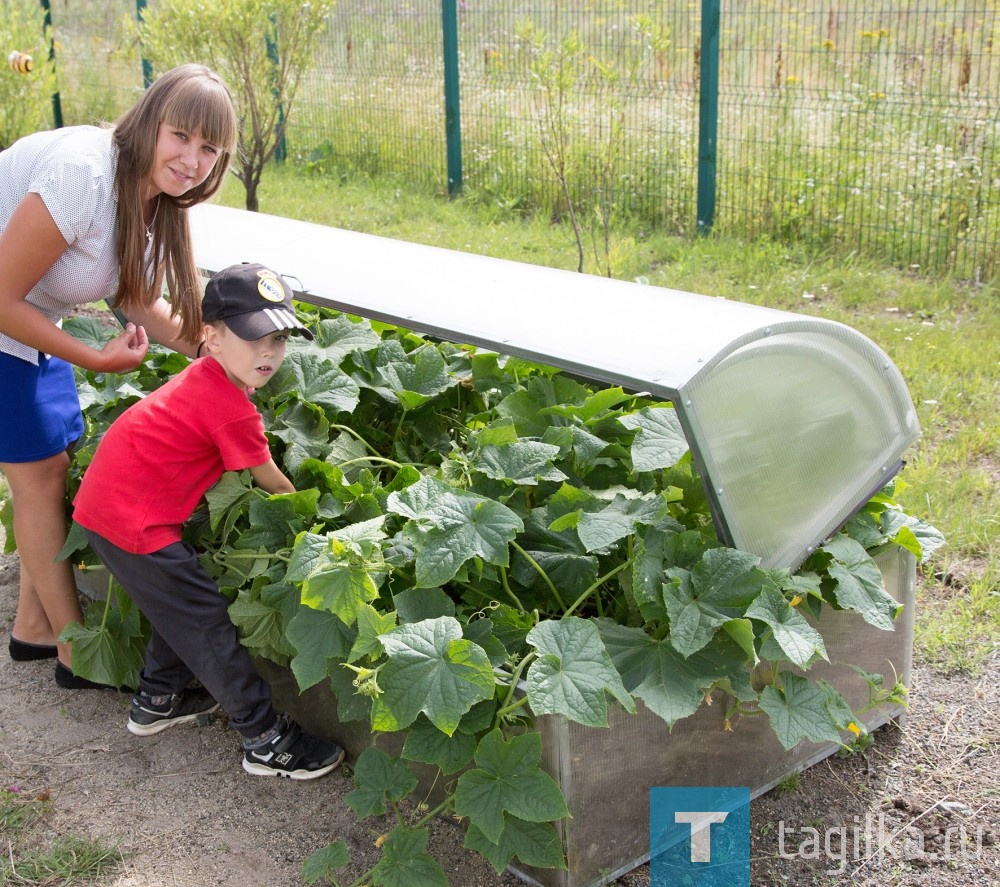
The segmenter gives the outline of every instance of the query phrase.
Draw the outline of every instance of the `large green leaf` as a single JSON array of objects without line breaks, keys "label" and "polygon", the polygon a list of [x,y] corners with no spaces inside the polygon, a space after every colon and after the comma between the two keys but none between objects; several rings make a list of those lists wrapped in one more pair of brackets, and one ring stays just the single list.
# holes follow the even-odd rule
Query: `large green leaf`
[{"label": "large green leaf", "polygon": [[656,640],[640,628],[628,627],[606,620],[596,620],[609,655],[621,675],[624,686],[671,727],[678,721],[693,714],[699,707],[713,686],[724,685],[742,700],[756,699],[745,667],[745,658],[733,642],[716,640],[691,657],[681,657],[666,640]]},{"label": "large green leaf", "polygon": [[350,860],[349,852],[345,841],[336,841],[312,853],[303,861],[302,870],[303,879],[308,886],[314,884],[322,878],[327,878],[331,871],[345,866]]},{"label": "large green leaf", "polygon": [[350,626],[355,622],[359,610],[378,596],[378,586],[364,562],[360,563],[335,542],[324,566],[310,576],[302,586],[302,601],[305,605],[333,613]]},{"label": "large green leaf", "polygon": [[393,595],[393,604],[400,623],[412,623],[444,616],[455,616],[456,610],[454,601],[440,588],[409,588]]},{"label": "large green leaf", "polygon": [[492,841],[473,823],[467,829],[464,846],[482,855],[498,873],[503,872],[515,856],[524,864],[541,868],[567,869],[561,841],[553,825],[548,822],[529,822],[507,813],[504,817],[504,826],[498,841]]},{"label": "large green leaf", "polygon": [[367,656],[378,658],[384,652],[379,637],[397,626],[398,615],[394,610],[382,614],[370,605],[364,605],[358,609],[356,626],[357,636],[346,659],[350,662],[355,662]]},{"label": "large green leaf", "polygon": [[330,361],[338,367],[346,356],[356,351],[367,351],[376,348],[381,342],[380,336],[371,328],[371,324],[365,319],[355,321],[345,315],[322,320],[315,329],[315,341],[313,345],[321,357]]},{"label": "large green leaf", "polygon": [[429,836],[426,830],[398,826],[390,832],[382,846],[383,856],[371,871],[372,882],[379,887],[448,887],[448,880],[439,863],[425,852]]},{"label": "large green leaf", "polygon": [[663,584],[664,601],[670,620],[670,640],[676,650],[684,656],[689,656],[704,647],[711,639],[717,629],[729,620],[743,615],[743,610],[755,599],[767,577],[756,568],[759,558],[749,553],[731,549],[718,548],[706,551],[698,564],[690,571],[678,567],[666,569],[666,574],[674,581]]},{"label": "large green leaf", "polygon": [[555,821],[570,815],[563,796],[554,780],[537,766],[541,756],[541,736],[536,733],[528,733],[505,741],[499,730],[493,730],[481,740],[475,756],[477,767],[459,776],[455,792],[455,810],[458,815],[468,817],[490,842],[497,844],[503,834],[506,812],[529,822],[543,823]]},{"label": "large green leaf", "polygon": [[259,595],[254,590],[240,589],[236,599],[229,607],[229,615],[239,632],[242,644],[265,658],[276,659],[284,663],[295,652],[285,634],[285,622],[280,611],[267,603],[260,600]]},{"label": "large green leaf", "polygon": [[[546,577],[558,590],[565,606],[593,585],[597,578],[600,564],[598,558],[594,555],[561,551],[539,550],[525,544],[523,553],[517,552],[511,560],[511,577],[522,586],[547,594]],[[535,563],[530,563],[528,557]]]},{"label": "large green leaf", "polygon": [[365,443],[347,432],[342,432],[331,439],[325,460],[328,464],[341,470],[343,478],[349,483],[355,483],[364,469],[369,468],[374,464],[371,453]]},{"label": "large green leaf", "polygon": [[139,610],[119,586],[114,586],[106,601],[95,601],[87,609],[83,625],[72,621],[62,631],[58,642],[72,644],[74,673],[92,681],[115,687],[138,687],[139,670],[143,667],[146,639]]},{"label": "large green leaf", "polygon": [[271,553],[290,547],[291,540],[306,527],[306,521],[296,504],[297,497],[300,505],[304,498],[311,506],[307,514],[315,511],[316,491],[304,491],[291,496],[279,495],[263,498],[255,496],[250,500],[248,529],[237,537],[232,546],[242,549],[257,549],[262,548]]},{"label": "large green leaf", "polygon": [[568,477],[551,463],[559,454],[559,447],[533,440],[519,440],[503,445],[484,445],[477,450],[471,464],[474,469],[495,480],[507,480],[520,485],[536,485],[541,481],[560,482]]},{"label": "large green leaf", "polygon": [[497,414],[512,420],[520,436],[539,438],[554,424],[566,424],[553,422],[554,413],[548,411],[549,407],[563,406],[569,404],[582,405],[592,393],[578,382],[561,375],[551,378],[534,377],[529,379],[523,388],[505,397],[496,407]]},{"label": "large green leaf", "polygon": [[597,579],[600,563],[598,556],[585,552],[577,534],[571,530],[555,532],[546,525],[551,521],[551,511],[545,507],[532,509],[525,519],[525,531],[517,540],[522,551],[516,551],[511,560],[510,577],[521,586],[540,590],[547,585],[546,578],[557,588],[565,603],[574,600],[592,586]]},{"label": "large green leaf", "polygon": [[314,533],[304,532],[297,537],[286,572],[285,578],[291,582],[301,582],[305,580],[315,571],[319,570],[326,559],[328,543],[327,536]]},{"label": "large green leaf", "polygon": [[768,716],[772,728],[787,751],[804,739],[817,743],[828,742],[841,743],[839,729],[844,710],[842,699],[831,693],[828,685],[816,684],[802,676],[787,672],[780,675],[779,686],[768,685],[760,696],[760,707]]},{"label": "large green leaf", "polygon": [[688,444],[676,412],[673,408],[651,407],[640,410],[638,413],[623,416],[618,420],[628,429],[638,429],[631,447],[631,456],[635,470],[642,473],[672,467],[688,450]]},{"label": "large green leaf", "polygon": [[837,602],[841,607],[859,612],[868,623],[883,630],[893,630],[895,618],[902,607],[885,589],[884,580],[879,568],[861,545],[846,536],[837,535],[820,549],[833,557],[828,567],[829,574],[837,581],[834,593]]},{"label": "large green leaf", "polygon": [[795,610],[776,587],[765,586],[758,597],[746,611],[746,617],[762,622],[770,628],[773,633],[773,637],[787,658],[796,665],[805,668],[818,658],[827,659],[825,644],[819,632],[807,622],[803,616]]},{"label": "large green leaf", "polygon": [[489,659],[481,647],[462,638],[461,624],[454,618],[445,616],[399,627],[379,637],[389,659],[381,668],[378,680],[383,692],[372,703],[372,725],[376,730],[389,731],[407,728],[422,711],[438,729],[449,735],[456,729],[463,715],[477,703],[494,695],[495,679]]},{"label": "large green leaf", "polygon": [[215,529],[225,517],[227,512],[241,499],[246,499],[255,495],[251,491],[247,473],[227,471],[219,479],[205,494],[209,509],[211,527]]},{"label": "large green leaf", "polygon": [[646,528],[638,534],[634,548],[631,574],[632,582],[632,593],[642,615],[647,622],[667,620],[667,611],[664,605],[662,583],[664,574],[666,554],[666,543],[669,533],[655,528]]},{"label": "large green leaf", "polygon": [[440,350],[429,344],[406,353],[398,341],[386,341],[379,347],[374,368],[375,378],[371,387],[384,397],[399,403],[407,410],[414,409],[458,382],[449,375]]},{"label": "large green leaf", "polygon": [[356,672],[346,667],[335,668],[330,676],[330,685],[336,700],[336,716],[341,723],[356,721],[369,723],[372,705],[371,697],[358,692],[358,688],[355,682],[359,677]]},{"label": "large green leaf", "polygon": [[410,728],[405,739],[402,756],[408,760],[433,764],[439,767],[444,774],[451,774],[463,768],[472,760],[477,744],[474,736],[459,729],[449,736],[440,730],[425,718],[419,717]]},{"label": "large green leaf", "polygon": [[584,511],[580,514],[577,525],[577,533],[587,552],[600,552],[609,550],[620,541],[633,532],[637,523],[655,524],[666,515],[668,506],[666,500],[657,494],[643,495],[626,495],[616,494],[610,503],[598,511]]},{"label": "large green leaf", "polygon": [[66,318],[62,324],[63,330],[94,349],[99,350],[115,335],[115,327],[110,327],[97,317],[80,314]]},{"label": "large green leaf", "polygon": [[883,519],[886,533],[890,540],[907,548],[913,552],[920,562],[926,562],[930,556],[946,542],[944,535],[937,529],[918,517],[907,514],[896,508],[886,510]]},{"label": "large green leaf", "polygon": [[559,447],[562,458],[570,457],[575,472],[580,475],[585,475],[593,468],[600,454],[608,448],[608,442],[586,429],[575,426],[554,426],[545,430],[541,438],[544,443],[552,444]]},{"label": "large green leaf", "polygon": [[302,604],[334,613],[348,625],[353,625],[361,608],[376,599],[384,574],[381,543],[385,537],[382,517],[352,524],[342,529],[328,533],[321,545],[313,534],[304,534],[299,537],[286,577],[302,582]]},{"label": "large green leaf", "polygon": [[331,672],[335,661],[346,659],[354,642],[353,631],[340,619],[331,613],[306,606],[300,606],[297,613],[290,621],[287,627],[287,638],[296,651],[290,665],[300,690],[304,690],[327,678]]},{"label": "large green leaf", "polygon": [[541,622],[528,633],[527,642],[536,648],[539,657],[529,667],[526,682],[529,705],[535,714],[559,714],[589,726],[607,726],[607,696],[612,695],[630,712],[635,712],[635,703],[623,685],[619,674],[606,650],[594,622],[576,617]]},{"label": "large green leaf", "polygon": [[289,406],[271,426],[270,433],[285,442],[284,465],[293,473],[309,457],[322,459],[326,452],[330,428],[329,420],[320,406],[296,401]]},{"label": "large green leaf", "polygon": [[418,781],[406,761],[392,757],[379,747],[369,747],[362,752],[354,767],[355,788],[344,797],[344,801],[355,813],[360,821],[371,815],[385,815],[387,803],[398,803],[417,787]]},{"label": "large green leaf", "polygon": [[576,418],[587,424],[606,416],[617,406],[621,403],[632,400],[634,395],[625,393],[621,387],[613,387],[590,392],[588,391],[582,401],[576,401],[571,404],[553,406],[546,409],[547,415],[556,415]]},{"label": "large green leaf", "polygon": [[471,558],[479,557],[490,563],[506,567],[509,562],[509,544],[523,528],[522,520],[502,503],[451,487],[433,477],[425,476],[402,492],[394,492],[388,498],[387,509],[412,519],[403,530],[416,551],[416,586],[425,588],[443,585],[452,579],[464,563]]},{"label": "large green leaf", "polygon": [[297,350],[289,353],[264,390],[265,395],[274,392],[294,391],[303,400],[323,407],[330,417],[340,412],[351,413],[358,404],[360,391],[356,382],[333,364],[313,352]]}]

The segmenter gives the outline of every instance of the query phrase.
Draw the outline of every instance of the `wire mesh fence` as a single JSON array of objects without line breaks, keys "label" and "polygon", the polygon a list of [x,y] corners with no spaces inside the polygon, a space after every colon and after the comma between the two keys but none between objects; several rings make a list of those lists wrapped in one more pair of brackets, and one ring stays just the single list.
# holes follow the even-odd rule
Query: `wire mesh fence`
[{"label": "wire mesh fence", "polygon": [[[511,212],[579,213],[589,223],[598,218],[692,235],[696,230],[699,161],[711,156],[715,177],[714,231],[737,236],[770,238],[875,255],[893,263],[980,280],[996,277],[1000,214],[1000,1],[954,0],[947,3],[840,0],[836,3],[730,0],[721,6],[717,61],[702,49],[702,19],[712,0],[679,4],[658,0],[452,0],[457,6],[462,178],[465,194]],[[342,175],[393,176],[443,193],[447,188],[442,5],[450,0],[339,0],[287,122],[287,161]],[[125,23],[138,15],[135,0],[51,0],[60,94],[65,124],[115,118],[142,88],[141,52]],[[718,63],[717,138],[705,143],[703,72]]]}]

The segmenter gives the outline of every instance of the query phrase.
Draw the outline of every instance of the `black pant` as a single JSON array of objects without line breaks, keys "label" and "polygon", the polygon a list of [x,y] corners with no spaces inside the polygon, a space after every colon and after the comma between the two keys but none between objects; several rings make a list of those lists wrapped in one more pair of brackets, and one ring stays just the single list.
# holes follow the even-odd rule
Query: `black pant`
[{"label": "black pant", "polygon": [[92,548],[150,622],[152,631],[140,680],[140,689],[153,696],[180,693],[193,677],[197,678],[229,715],[233,726],[245,737],[255,737],[271,727],[276,719],[269,686],[259,675],[228,614],[228,602],[201,565],[193,547],[181,541],[149,554],[139,555],[125,551],[94,532],[86,530]]}]

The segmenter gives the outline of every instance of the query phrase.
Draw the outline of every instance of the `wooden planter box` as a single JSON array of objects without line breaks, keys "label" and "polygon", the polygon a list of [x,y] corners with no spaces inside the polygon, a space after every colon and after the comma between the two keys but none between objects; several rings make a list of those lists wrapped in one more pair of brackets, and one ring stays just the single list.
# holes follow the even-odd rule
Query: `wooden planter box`
[{"label": "wooden planter box", "polygon": [[[634,716],[615,706],[609,713],[609,729],[588,728],[553,715],[536,719],[543,746],[542,767],[559,783],[572,817],[559,825],[569,871],[543,870],[512,864],[510,870],[525,882],[542,887],[592,887],[604,884],[649,860],[649,788],[656,786],[749,786],[752,798],[763,794],[791,774],[808,768],[836,751],[837,745],[803,742],[786,752],[762,716],[734,720],[732,733],[724,730],[726,703],[721,697],[717,704],[706,706],[668,731],[666,724],[639,704]],[[883,632],[864,623],[858,614],[825,609],[817,627],[823,636],[831,662],[814,665],[809,674],[832,682],[856,710],[868,704],[867,684],[852,670],[852,665],[908,683],[911,668],[916,559],[904,549],[893,549],[877,558],[888,592],[905,606],[893,632]],[[299,694],[291,671],[263,662],[260,669],[272,683],[276,705],[290,712],[308,729],[338,738],[352,760],[374,743],[395,755],[402,746],[402,734],[372,734],[366,722],[339,723],[336,716],[336,701],[326,684]],[[904,714],[902,705],[868,711],[860,718],[870,730]]]}]

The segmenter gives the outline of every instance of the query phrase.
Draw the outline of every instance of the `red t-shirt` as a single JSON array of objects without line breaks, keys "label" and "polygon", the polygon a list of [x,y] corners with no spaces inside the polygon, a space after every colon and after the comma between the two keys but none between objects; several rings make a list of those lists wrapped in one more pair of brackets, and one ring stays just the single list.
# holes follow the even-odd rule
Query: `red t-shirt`
[{"label": "red t-shirt", "polygon": [[84,475],[74,502],[74,520],[123,549],[136,554],[149,554],[181,539],[182,524],[190,517],[206,491],[228,470],[236,471],[265,464],[271,458],[261,417],[243,390],[233,384],[215,358],[207,357],[194,361],[179,374],[125,411],[108,429]]}]

